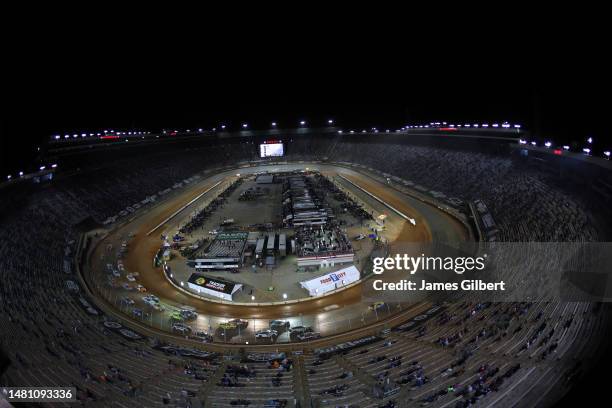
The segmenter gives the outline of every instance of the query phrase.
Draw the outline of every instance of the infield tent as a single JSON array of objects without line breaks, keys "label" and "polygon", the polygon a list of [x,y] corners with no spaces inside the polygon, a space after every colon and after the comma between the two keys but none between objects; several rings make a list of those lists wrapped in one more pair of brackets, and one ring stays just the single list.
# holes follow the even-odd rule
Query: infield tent
[{"label": "infield tent", "polygon": [[324,275],[304,282],[300,282],[301,286],[308,291],[310,296],[318,296],[350,284],[359,280],[360,276],[359,270],[353,265],[352,266],[333,272]]},{"label": "infield tent", "polygon": [[242,284],[234,283],[215,278],[211,278],[194,272],[190,277],[187,283],[190,289],[199,294],[205,294],[225,300],[229,301],[233,301],[233,294],[242,289]]}]

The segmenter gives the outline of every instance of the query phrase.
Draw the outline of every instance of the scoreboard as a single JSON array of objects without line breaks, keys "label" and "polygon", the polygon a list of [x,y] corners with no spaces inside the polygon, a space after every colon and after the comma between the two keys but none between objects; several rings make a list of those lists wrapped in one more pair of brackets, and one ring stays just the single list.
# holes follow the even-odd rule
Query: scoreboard
[{"label": "scoreboard", "polygon": [[270,141],[266,141],[260,144],[260,158],[269,157],[280,157],[284,156],[284,146],[281,140],[271,140]]}]

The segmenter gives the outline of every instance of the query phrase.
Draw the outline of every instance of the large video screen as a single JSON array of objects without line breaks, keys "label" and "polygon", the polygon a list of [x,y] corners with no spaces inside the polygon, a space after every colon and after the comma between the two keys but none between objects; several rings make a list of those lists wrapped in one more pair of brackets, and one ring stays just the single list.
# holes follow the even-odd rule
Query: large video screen
[{"label": "large video screen", "polygon": [[284,155],[284,148],[283,143],[266,143],[260,145],[260,158],[269,157],[279,157]]}]

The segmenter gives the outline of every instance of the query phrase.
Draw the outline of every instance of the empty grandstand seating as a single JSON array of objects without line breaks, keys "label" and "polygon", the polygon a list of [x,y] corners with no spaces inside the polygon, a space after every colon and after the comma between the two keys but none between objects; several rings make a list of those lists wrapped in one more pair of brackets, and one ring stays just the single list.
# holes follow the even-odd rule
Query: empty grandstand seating
[{"label": "empty grandstand seating", "polygon": [[[0,384],[38,386],[73,384],[79,391],[79,400],[99,406],[197,406],[203,402],[208,406],[222,407],[240,405],[249,400],[249,406],[279,406],[312,399],[322,406],[390,407],[393,401],[406,399],[417,404],[425,403],[441,407],[463,406],[472,400],[485,407],[504,399],[509,406],[525,397],[536,402],[568,372],[561,363],[580,357],[605,330],[605,316],[595,304],[548,302],[481,304],[473,298],[445,306],[444,312],[409,330],[393,332],[377,342],[323,359],[307,350],[304,355],[292,355],[292,369],[271,368],[265,363],[248,363],[245,372],[235,368],[241,361],[207,360],[170,355],[151,346],[148,339],[131,341],[102,325],[106,318],[101,311],[85,309],[79,299],[84,294],[67,289],[66,279],[76,280],[72,261],[80,239],[78,224],[90,217],[100,223],[132,205],[173,186],[203,170],[259,159],[255,143],[217,144],[173,149],[127,158],[107,151],[73,174],[61,175],[51,184],[33,187],[31,193],[1,218],[0,231],[0,344],[11,363]],[[482,199],[488,205],[498,225],[501,241],[592,241],[602,238],[602,227],[595,225],[598,216],[586,200],[550,180],[548,176],[520,166],[509,156],[376,141],[367,143],[367,155],[362,144],[335,136],[325,140],[293,137],[287,150],[287,160],[323,160],[362,164],[462,200]],[[224,385],[224,376],[234,378],[239,386]],[[0,200],[11,200],[7,193]]]}]

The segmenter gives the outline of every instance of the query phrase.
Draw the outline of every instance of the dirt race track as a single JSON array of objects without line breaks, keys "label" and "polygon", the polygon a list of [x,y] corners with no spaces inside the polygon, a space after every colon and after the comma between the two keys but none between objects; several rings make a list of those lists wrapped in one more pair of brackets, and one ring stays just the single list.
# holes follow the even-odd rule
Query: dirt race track
[{"label": "dirt race track", "polygon": [[[362,302],[362,289],[360,284],[331,295],[319,298],[311,298],[295,303],[282,305],[254,306],[242,306],[203,301],[181,292],[165,279],[161,268],[154,268],[152,261],[160,245],[160,236],[163,226],[157,231],[147,235],[153,229],[191,200],[220,181],[235,176],[237,169],[216,174],[194,184],[158,204],[141,215],[137,215],[133,221],[111,232],[104,240],[98,242],[87,265],[95,270],[94,261],[103,256],[107,242],[116,241],[130,232],[135,235],[129,245],[129,251],[124,260],[127,271],[140,272],[139,282],[165,302],[175,306],[192,305],[201,315],[263,319],[316,314],[333,307],[337,307],[335,319],[341,319],[350,304],[367,310],[367,304]],[[400,232],[396,239],[397,242],[429,242],[433,239],[442,239],[465,240],[468,235],[461,223],[435,207],[425,204],[386,185],[369,176],[348,168],[327,165],[307,164],[310,169],[319,170],[327,175],[340,174],[362,188],[377,196],[402,212],[416,219],[416,227],[405,221],[399,228]],[[274,171],[304,169],[306,164],[290,164],[261,167],[241,168],[239,173],[246,174],[265,170]],[[188,207],[177,216],[183,216],[190,211]],[[393,242],[390,247],[392,252],[395,250]],[[214,194],[216,189],[212,189],[209,194]]]}]

